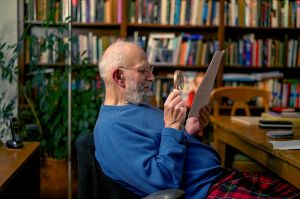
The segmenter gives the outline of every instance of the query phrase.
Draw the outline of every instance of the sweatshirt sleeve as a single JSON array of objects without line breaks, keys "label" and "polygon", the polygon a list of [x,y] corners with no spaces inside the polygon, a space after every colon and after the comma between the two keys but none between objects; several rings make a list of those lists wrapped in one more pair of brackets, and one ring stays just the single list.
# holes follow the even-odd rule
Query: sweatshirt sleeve
[{"label": "sweatshirt sleeve", "polygon": [[100,163],[105,173],[110,177],[128,189],[142,196],[157,191],[168,188],[178,188],[181,182],[186,150],[185,147],[185,137],[183,132],[176,129],[168,128],[163,128],[161,134],[160,142],[157,142],[150,138],[138,132],[130,131],[129,131],[127,127],[121,129],[116,133],[106,138],[102,145],[101,149],[106,150],[110,150],[114,154],[109,157],[104,157],[105,161],[101,162]]}]

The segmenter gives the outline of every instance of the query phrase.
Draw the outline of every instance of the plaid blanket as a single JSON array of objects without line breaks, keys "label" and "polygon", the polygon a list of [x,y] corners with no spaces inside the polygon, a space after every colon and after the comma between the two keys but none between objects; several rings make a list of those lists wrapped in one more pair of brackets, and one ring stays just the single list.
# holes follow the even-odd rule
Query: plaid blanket
[{"label": "plaid blanket", "polygon": [[209,194],[207,198],[214,199],[235,199],[239,198],[248,199],[263,199],[270,198],[274,199],[293,198],[293,199],[300,198],[300,190],[299,190],[273,174],[269,173],[250,173],[242,172],[238,170],[230,170],[226,175],[210,188]]}]

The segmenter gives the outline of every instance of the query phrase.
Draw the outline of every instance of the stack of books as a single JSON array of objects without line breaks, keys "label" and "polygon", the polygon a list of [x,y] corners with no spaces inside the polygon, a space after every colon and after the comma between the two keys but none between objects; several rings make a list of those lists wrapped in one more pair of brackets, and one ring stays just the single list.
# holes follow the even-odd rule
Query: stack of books
[{"label": "stack of books", "polygon": [[269,113],[271,116],[287,118],[300,118],[300,112],[297,112],[294,108],[284,107],[273,107]]}]

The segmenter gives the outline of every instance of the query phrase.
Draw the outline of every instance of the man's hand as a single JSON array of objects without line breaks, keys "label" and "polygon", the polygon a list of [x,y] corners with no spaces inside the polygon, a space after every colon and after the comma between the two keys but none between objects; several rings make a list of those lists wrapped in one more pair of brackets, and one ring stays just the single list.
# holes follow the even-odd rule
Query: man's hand
[{"label": "man's hand", "polygon": [[168,128],[172,128],[181,129],[183,125],[186,116],[186,112],[187,110],[185,106],[185,103],[181,97],[181,95],[182,91],[176,89],[172,91],[165,102],[164,107],[164,119],[165,127]]},{"label": "man's hand", "polygon": [[209,105],[206,106],[200,109],[199,113],[199,117],[191,117],[187,119],[185,127],[188,134],[189,133],[191,135],[195,135],[200,133],[200,136],[204,136],[202,134],[203,129],[208,125],[209,121],[209,119],[211,108]]}]

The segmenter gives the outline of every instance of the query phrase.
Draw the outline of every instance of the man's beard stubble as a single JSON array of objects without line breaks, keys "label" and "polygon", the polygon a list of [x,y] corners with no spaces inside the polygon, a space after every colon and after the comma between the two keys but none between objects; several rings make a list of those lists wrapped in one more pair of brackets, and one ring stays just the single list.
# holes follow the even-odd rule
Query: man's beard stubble
[{"label": "man's beard stubble", "polygon": [[[135,104],[148,104],[150,101],[153,94],[151,91],[145,91],[144,89],[144,85],[137,85],[134,80],[130,78],[129,80],[128,78],[128,88],[125,94],[125,100],[128,102]],[[149,88],[151,83],[152,82],[147,82],[148,85],[149,83]]]}]

